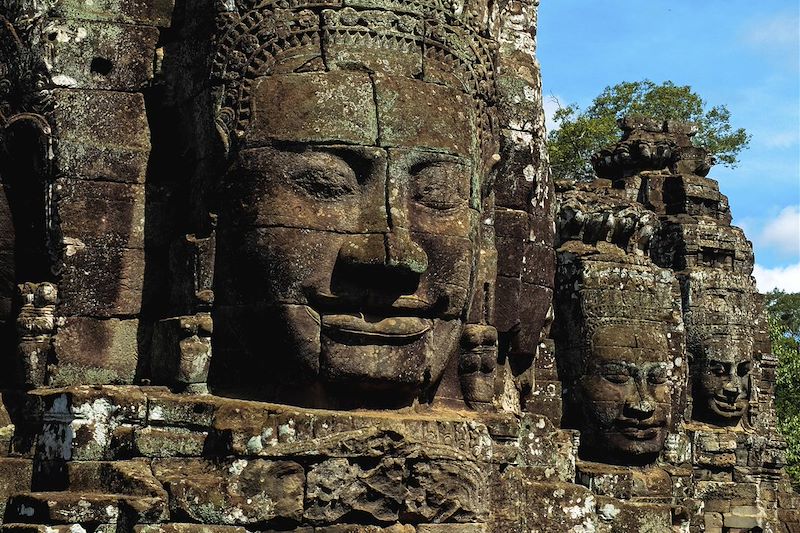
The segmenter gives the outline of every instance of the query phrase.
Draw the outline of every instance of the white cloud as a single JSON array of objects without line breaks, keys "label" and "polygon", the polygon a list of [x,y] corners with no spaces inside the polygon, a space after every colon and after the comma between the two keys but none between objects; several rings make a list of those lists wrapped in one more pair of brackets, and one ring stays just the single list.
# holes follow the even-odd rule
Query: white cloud
[{"label": "white cloud", "polygon": [[800,142],[800,132],[792,130],[788,131],[776,132],[757,138],[761,143],[768,148],[789,148],[796,145]]},{"label": "white cloud", "polygon": [[760,292],[767,292],[776,288],[788,292],[800,292],[800,262],[795,264],[782,267],[766,268],[756,264],[754,268],[753,274],[756,279],[758,288]]},{"label": "white cloud", "polygon": [[545,124],[548,132],[554,131],[558,128],[557,124],[553,119],[555,112],[562,106],[560,97],[550,94],[552,95],[545,95],[543,99],[543,105],[545,116]]},{"label": "white cloud", "polygon": [[783,208],[780,212],[777,217],[766,223],[759,235],[758,241],[758,245],[761,246],[775,249],[777,253],[783,256],[796,256],[800,255],[800,204]]},{"label": "white cloud", "polygon": [[745,33],[745,41],[754,46],[759,47],[775,47],[796,46],[800,38],[800,17],[794,13],[781,13],[772,17],[764,19],[756,20],[754,25]]},{"label": "white cloud", "polygon": [[785,11],[766,18],[753,20],[742,36],[744,43],[764,56],[768,57],[794,72],[800,68],[800,23],[800,17],[796,12]]}]

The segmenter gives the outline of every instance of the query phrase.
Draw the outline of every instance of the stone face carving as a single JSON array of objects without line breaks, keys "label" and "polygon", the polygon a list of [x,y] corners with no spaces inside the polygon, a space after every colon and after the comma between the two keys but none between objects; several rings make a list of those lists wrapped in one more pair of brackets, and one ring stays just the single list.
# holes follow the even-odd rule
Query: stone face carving
[{"label": "stone face carving", "polygon": [[156,533],[283,531],[306,533],[504,533],[522,531],[779,531],[800,525],[800,500],[781,473],[784,445],[774,426],[775,357],[770,354],[765,317],[752,280],[753,249],[732,221],[726,198],[707,175],[714,158],[691,143],[691,125],[631,117],[622,121],[623,140],[592,159],[599,178],[588,184],[554,183],[549,179],[538,63],[534,60],[537,1],[341,0],[20,0],[0,2],[0,367],[0,424],[0,531]]},{"label": "stone face carving", "polygon": [[[225,21],[212,75],[220,81],[217,126],[232,162],[219,183],[214,321],[216,378],[219,390],[239,391],[249,383],[262,398],[315,405],[357,400],[372,405],[403,404],[428,396],[458,352],[478,278],[480,257],[492,253],[482,218],[492,214],[490,174],[499,142],[493,111],[493,52],[479,30],[484,23],[468,10],[457,14],[445,5],[416,6],[402,2],[379,11],[327,5],[320,15],[302,6],[279,10],[277,5],[244,6],[221,15]],[[254,368],[255,383],[238,374],[241,367]],[[490,402],[492,383],[475,397]],[[382,49],[397,59],[383,62],[375,51]],[[454,18],[434,22],[435,14]]]},{"label": "stone face carving", "polygon": [[687,316],[688,351],[693,383],[693,402],[692,417],[697,420],[723,426],[736,425],[747,411],[751,396],[751,376],[754,364],[755,342],[755,324],[757,320],[757,310],[752,281],[749,277],[716,268],[697,268],[687,276],[683,290],[689,294]]},{"label": "stone face carving", "polygon": [[[657,268],[642,258],[638,260],[620,255],[575,255],[562,246],[560,250],[556,302],[556,324],[554,330],[557,357],[570,405],[565,415],[581,431],[582,456],[622,464],[650,462],[660,453],[679,407],[674,401],[683,394],[685,375],[682,362],[684,346],[679,304],[680,300],[677,282],[669,271]],[[638,318],[645,313],[649,320]]]},{"label": "stone face carving", "polygon": [[730,333],[721,337],[706,339],[701,348],[703,355],[692,363],[695,364],[694,415],[697,419],[725,425],[738,422],[747,409],[750,396],[750,376],[752,368],[752,339],[748,337],[748,331]]}]

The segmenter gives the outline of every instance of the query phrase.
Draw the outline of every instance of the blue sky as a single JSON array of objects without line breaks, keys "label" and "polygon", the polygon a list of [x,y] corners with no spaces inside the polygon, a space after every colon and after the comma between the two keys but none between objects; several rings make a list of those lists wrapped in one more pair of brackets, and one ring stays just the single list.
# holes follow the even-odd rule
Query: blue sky
[{"label": "blue sky", "polygon": [[542,69],[546,113],[551,114],[556,107],[553,96],[563,104],[575,102],[585,107],[605,86],[648,78],[658,83],[669,79],[680,85],[689,85],[711,105],[726,104],[731,111],[733,127],[744,127],[753,137],[749,150],[742,153],[737,169],[716,166],[710,174],[729,198],[736,225],[743,227],[754,244],[757,264],[754,274],[761,292],[776,287],[800,293],[800,3],[796,0],[603,0],[542,0],[539,13],[538,54]]}]

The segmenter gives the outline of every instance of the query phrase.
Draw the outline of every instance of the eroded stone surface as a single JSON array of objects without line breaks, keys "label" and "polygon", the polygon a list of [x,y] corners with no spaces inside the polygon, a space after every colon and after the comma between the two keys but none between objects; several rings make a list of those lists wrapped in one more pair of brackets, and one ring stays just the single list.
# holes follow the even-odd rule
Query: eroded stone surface
[{"label": "eroded stone surface", "polygon": [[692,144],[692,125],[639,117],[622,119],[623,139],[593,157],[597,180],[553,185],[549,175],[535,34],[537,2],[332,0],[273,2],[246,0],[23,0],[0,3],[0,352],[0,468],[0,531],[57,533],[232,533],[288,531],[307,533],[707,532],[793,530],[800,522],[800,501],[781,472],[786,447],[776,432],[773,398],[777,360],[771,354],[763,305],[751,278],[754,254],[711,173],[712,156]]}]

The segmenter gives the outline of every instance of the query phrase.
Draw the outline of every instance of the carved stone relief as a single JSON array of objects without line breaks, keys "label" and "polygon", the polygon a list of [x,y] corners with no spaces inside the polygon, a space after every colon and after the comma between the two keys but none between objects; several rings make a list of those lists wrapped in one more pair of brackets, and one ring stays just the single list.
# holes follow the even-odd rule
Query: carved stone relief
[{"label": "carved stone relief", "polygon": [[800,500],[782,475],[783,443],[774,426],[775,359],[770,353],[763,308],[752,279],[753,253],[710,173],[714,158],[692,144],[692,125],[631,117],[622,120],[623,140],[595,156],[596,181],[553,184],[548,172],[540,73],[535,57],[537,1],[297,0],[22,0],[0,2],[0,466],[0,532],[243,533],[250,531],[442,533],[549,531],[783,531],[800,523]]}]

